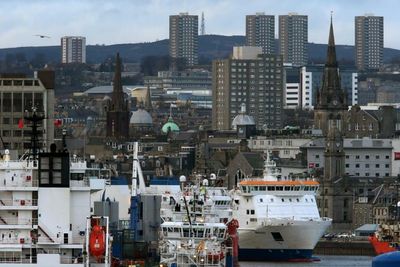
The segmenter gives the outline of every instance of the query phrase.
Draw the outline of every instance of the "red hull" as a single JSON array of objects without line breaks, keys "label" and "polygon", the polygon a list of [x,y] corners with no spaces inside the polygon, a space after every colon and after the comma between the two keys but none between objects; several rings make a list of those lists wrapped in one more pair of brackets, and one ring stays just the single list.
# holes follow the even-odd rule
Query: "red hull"
[{"label": "red hull", "polygon": [[390,245],[391,242],[385,241],[381,241],[374,235],[368,238],[374,249],[377,255],[378,255],[390,252],[397,251],[397,249],[391,246]]}]

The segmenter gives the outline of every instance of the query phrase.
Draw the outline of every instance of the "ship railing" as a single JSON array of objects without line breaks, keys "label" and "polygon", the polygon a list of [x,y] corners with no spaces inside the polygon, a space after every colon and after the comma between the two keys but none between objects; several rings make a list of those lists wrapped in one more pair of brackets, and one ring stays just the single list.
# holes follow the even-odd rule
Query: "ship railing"
[{"label": "ship railing", "polygon": [[38,200],[36,199],[0,199],[0,206],[37,206]]},{"label": "ship railing", "polygon": [[30,244],[31,242],[31,238],[27,237],[23,238],[11,237],[13,238],[8,238],[8,235],[6,235],[0,239],[0,244]]},{"label": "ship railing", "polygon": [[70,186],[73,187],[89,187],[90,185],[89,178],[87,177],[85,177],[81,180],[70,180]]},{"label": "ship railing", "polygon": [[0,185],[3,187],[10,188],[10,189],[14,187],[14,188],[17,187],[38,187],[39,182],[38,179],[32,179],[28,181],[17,179],[19,180],[9,181],[3,180],[2,184]]},{"label": "ship railing", "polygon": [[24,219],[20,218],[13,218],[1,217],[0,221],[0,225],[36,225],[38,224],[38,220],[35,218]]}]

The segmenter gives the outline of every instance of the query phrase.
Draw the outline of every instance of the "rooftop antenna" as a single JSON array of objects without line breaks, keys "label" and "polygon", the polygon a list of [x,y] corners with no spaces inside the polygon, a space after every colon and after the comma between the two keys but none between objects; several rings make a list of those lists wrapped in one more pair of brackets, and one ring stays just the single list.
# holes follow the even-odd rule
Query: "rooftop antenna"
[{"label": "rooftop antenna", "polygon": [[204,12],[202,12],[201,19],[200,35],[205,35],[205,23]]}]

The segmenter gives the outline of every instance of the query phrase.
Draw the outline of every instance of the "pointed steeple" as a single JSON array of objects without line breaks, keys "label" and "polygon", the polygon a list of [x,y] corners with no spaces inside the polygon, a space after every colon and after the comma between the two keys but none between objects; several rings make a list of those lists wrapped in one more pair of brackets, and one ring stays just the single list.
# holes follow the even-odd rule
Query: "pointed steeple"
[{"label": "pointed steeple", "polygon": [[328,46],[327,53],[327,57],[326,66],[329,67],[336,67],[338,66],[336,58],[336,53],[335,44],[333,27],[332,14],[331,15],[330,28]]},{"label": "pointed steeple", "polygon": [[125,110],[125,103],[121,79],[121,60],[118,52],[117,54],[115,64],[115,70],[113,82],[112,104],[111,110],[120,111]]}]

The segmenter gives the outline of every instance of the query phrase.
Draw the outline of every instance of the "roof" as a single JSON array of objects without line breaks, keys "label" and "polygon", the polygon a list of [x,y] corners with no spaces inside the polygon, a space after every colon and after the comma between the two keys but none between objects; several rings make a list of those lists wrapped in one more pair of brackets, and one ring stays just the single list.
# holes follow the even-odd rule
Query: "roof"
[{"label": "roof", "polygon": [[257,186],[262,185],[270,186],[279,185],[284,186],[297,185],[302,186],[300,185],[305,185],[316,186],[320,184],[316,181],[306,180],[308,181],[298,180],[293,181],[291,180],[269,181],[261,180],[260,180],[245,180],[243,181],[238,184],[243,185]]},{"label": "roof", "polygon": [[378,230],[378,224],[365,224],[355,230],[355,231],[362,232],[360,231],[365,232],[374,232]]},{"label": "roof", "polygon": [[[85,95],[94,94],[108,94],[112,93],[113,89],[113,86],[111,85],[107,86],[99,86],[93,87],[89,89],[84,92]],[[123,92],[130,95],[132,86],[123,86]]]},{"label": "roof", "polygon": [[248,115],[244,114],[239,114],[233,119],[232,124],[232,128],[235,129],[236,129],[238,125],[255,125],[255,123],[254,118]]},{"label": "roof", "polygon": [[168,133],[168,131],[177,132],[181,131],[180,130],[178,125],[173,121],[172,117],[169,117],[168,122],[163,125],[162,130],[163,133]]},{"label": "roof", "polygon": [[252,152],[243,152],[241,153],[243,156],[252,167],[254,169],[264,169],[264,160],[260,153]]},{"label": "roof", "polygon": [[140,124],[144,124],[149,125],[153,124],[153,121],[151,116],[147,111],[142,109],[138,109],[137,111],[133,112],[131,117],[130,120],[130,124],[136,124],[134,125]]}]

